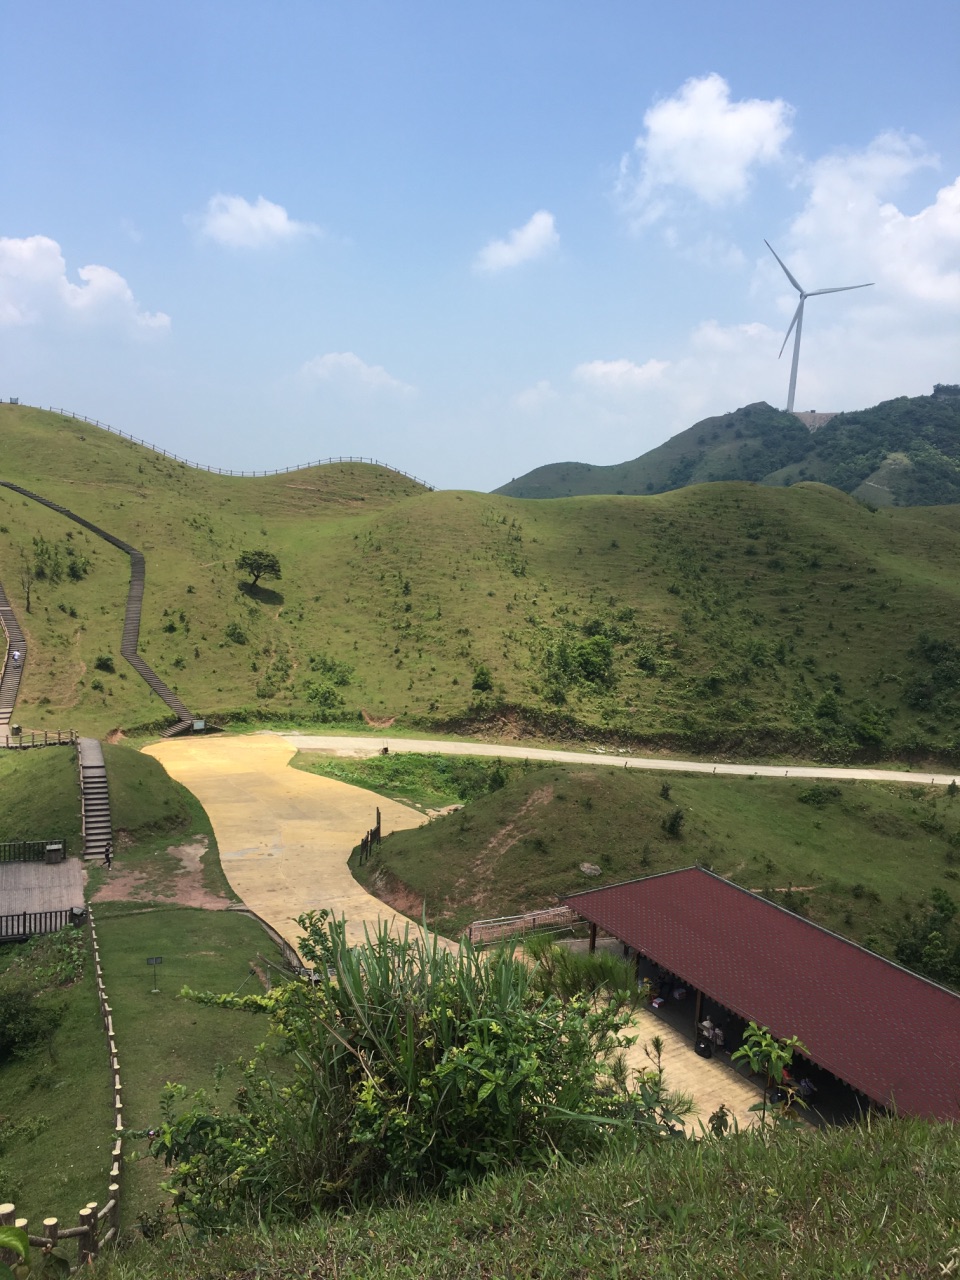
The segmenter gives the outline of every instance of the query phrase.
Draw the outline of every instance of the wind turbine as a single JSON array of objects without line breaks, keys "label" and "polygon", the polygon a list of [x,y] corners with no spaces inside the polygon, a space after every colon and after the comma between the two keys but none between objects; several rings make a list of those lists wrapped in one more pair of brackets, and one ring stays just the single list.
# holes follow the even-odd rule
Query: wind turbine
[{"label": "wind turbine", "polygon": [[793,412],[796,386],[800,343],[804,305],[807,298],[835,292],[847,291],[872,286],[873,282],[866,284],[821,289],[808,292],[804,291],[799,283],[773,249],[766,239],[764,242],[778,262],[790,282],[797,290],[800,296],[798,306],[788,329],[779,355],[782,355],[792,331],[796,326],[796,333],[793,350],[792,363],[786,411]]}]

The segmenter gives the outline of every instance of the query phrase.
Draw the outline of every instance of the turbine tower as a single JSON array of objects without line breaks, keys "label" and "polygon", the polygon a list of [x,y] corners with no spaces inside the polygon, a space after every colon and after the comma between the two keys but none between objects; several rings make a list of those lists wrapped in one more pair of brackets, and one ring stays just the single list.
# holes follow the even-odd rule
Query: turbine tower
[{"label": "turbine tower", "polygon": [[776,259],[790,282],[799,293],[799,303],[787,332],[779,354],[782,355],[792,331],[796,328],[786,412],[793,412],[795,395],[804,305],[807,298],[835,292],[847,291],[872,286],[872,282],[866,284],[828,288],[807,292],[803,289],[784,263],[765,239],[765,244]]}]

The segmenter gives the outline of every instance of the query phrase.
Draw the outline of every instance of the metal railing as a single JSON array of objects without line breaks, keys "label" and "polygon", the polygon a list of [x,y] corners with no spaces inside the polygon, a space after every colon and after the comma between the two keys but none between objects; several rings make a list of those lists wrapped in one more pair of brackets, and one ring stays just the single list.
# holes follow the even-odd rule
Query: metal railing
[{"label": "metal railing", "polygon": [[52,838],[45,840],[36,840],[14,841],[0,843],[0,862],[46,862],[49,856],[59,862],[67,854],[67,842],[61,838]]},{"label": "metal railing", "polygon": [[0,915],[0,940],[8,941],[26,939],[36,935],[56,932],[72,922],[72,908],[35,912],[22,912],[4,915]]}]

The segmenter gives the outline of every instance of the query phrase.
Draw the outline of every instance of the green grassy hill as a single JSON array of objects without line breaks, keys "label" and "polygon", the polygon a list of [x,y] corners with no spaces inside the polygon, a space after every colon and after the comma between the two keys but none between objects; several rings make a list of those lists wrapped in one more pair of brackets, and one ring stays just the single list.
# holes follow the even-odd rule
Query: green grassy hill
[{"label": "green grassy hill", "polygon": [[635,460],[608,467],[569,462],[544,465],[495,490],[500,495],[527,498],[549,498],[594,494],[653,494],[704,482],[746,480],[765,484],[790,485],[805,480],[820,480],[878,506],[934,505],[960,502],[960,396],[895,398],[863,411],[835,415],[814,434],[793,414],[781,412],[761,402],[698,423]]},{"label": "green grassy hill", "polygon": [[[388,897],[400,885],[425,904],[429,922],[447,936],[458,936],[472,920],[519,913],[548,906],[566,894],[697,864],[793,909],[820,924],[890,956],[908,920],[923,918],[931,892],[938,889],[960,899],[960,797],[938,788],[855,782],[832,784],[785,779],[647,773],[603,766],[540,766],[487,760],[488,776],[497,768],[493,792],[474,795],[462,810],[434,819],[422,827],[389,835],[374,858],[352,870],[370,889]],[[317,769],[363,785],[364,763],[316,759]],[[599,870],[587,876],[580,868],[585,861]],[[310,753],[297,758],[310,767]]]},{"label": "green grassy hill", "polygon": [[[693,487],[653,497],[593,497],[538,503],[474,493],[431,492],[380,468],[348,463],[253,481],[193,471],[93,427],[15,406],[0,406],[2,478],[34,488],[140,547],[148,564],[140,651],[194,711],[209,718],[344,719],[399,717],[401,724],[595,737],[698,752],[748,751],[956,758],[960,733],[960,652],[954,635],[960,592],[960,507],[871,511],[834,489],[805,483],[785,489],[741,484]],[[29,634],[30,654],[17,715],[27,729],[73,725],[98,732],[160,721],[165,709],[118,657],[128,567],[127,557],[61,517],[0,488],[0,576]],[[283,579],[248,589],[233,564],[241,550],[261,545],[280,556]],[[62,576],[34,581],[28,615],[20,572],[25,560],[36,569],[40,549]]]}]

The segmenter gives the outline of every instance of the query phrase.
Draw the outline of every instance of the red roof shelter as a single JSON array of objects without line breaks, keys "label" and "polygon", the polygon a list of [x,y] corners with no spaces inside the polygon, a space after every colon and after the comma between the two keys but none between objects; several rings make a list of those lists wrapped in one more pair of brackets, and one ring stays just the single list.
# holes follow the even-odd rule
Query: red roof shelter
[{"label": "red roof shelter", "polygon": [[937,1119],[960,1119],[960,997],[947,990],[702,868],[687,868],[569,896],[565,901],[578,915],[625,943],[742,1018],[767,1027],[778,1037],[799,1036],[812,1060],[877,1103],[903,1113]]}]

